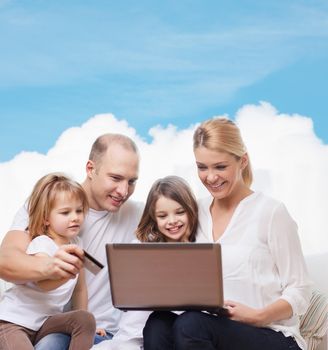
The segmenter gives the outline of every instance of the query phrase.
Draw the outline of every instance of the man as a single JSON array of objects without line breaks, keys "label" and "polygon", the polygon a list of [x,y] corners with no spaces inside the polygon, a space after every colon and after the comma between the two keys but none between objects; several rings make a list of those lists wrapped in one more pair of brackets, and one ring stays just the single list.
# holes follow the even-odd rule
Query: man
[{"label": "man", "polygon": [[[139,157],[136,145],[130,138],[119,134],[106,134],[99,137],[93,144],[86,167],[86,178],[82,185],[86,192],[89,202],[90,208],[80,235],[83,242],[84,249],[106,266],[95,276],[86,269],[86,280],[88,288],[89,309],[95,316],[97,323],[97,327],[106,330],[95,337],[95,343],[111,338],[118,330],[121,312],[113,307],[111,300],[106,259],[105,244],[109,242],[130,242],[135,238],[134,233],[142,212],[142,204],[130,201],[126,202],[134,191],[139,172]],[[54,257],[39,257],[29,256],[25,252],[30,240],[25,230],[28,225],[28,215],[26,205],[17,214],[12,227],[3,240],[0,249],[0,277],[7,280],[19,282],[74,277],[83,265],[83,251],[76,246],[68,245],[60,247]],[[38,343],[35,349],[65,349],[69,340],[64,334],[59,334],[46,337]]]}]

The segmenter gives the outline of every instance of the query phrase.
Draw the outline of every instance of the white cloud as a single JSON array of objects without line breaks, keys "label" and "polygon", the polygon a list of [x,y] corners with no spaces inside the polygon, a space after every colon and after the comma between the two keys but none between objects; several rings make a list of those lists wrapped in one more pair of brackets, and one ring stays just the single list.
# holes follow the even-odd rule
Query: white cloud
[{"label": "white cloud", "polygon": [[251,156],[256,179],[254,186],[283,201],[298,224],[304,250],[312,251],[327,250],[328,242],[328,237],[326,233],[328,200],[328,189],[326,177],[328,173],[328,148],[314,133],[312,119],[297,115],[291,115],[279,114],[269,103],[262,103],[258,106],[245,106],[237,113],[237,120]]},{"label": "white cloud", "polygon": [[[327,250],[328,243],[326,211],[328,207],[328,187],[324,176],[328,173],[328,146],[323,144],[314,133],[311,119],[297,115],[290,116],[279,114],[269,103],[262,103],[257,106],[251,105],[242,107],[237,114],[236,119],[248,148],[255,174],[254,188],[262,191],[283,201],[298,224],[303,248],[306,253],[313,253]],[[153,181],[159,177],[171,174],[176,174],[184,177],[188,180],[198,197],[206,194],[197,177],[192,150],[192,136],[195,125],[191,125],[188,129],[178,130],[173,124],[167,127],[155,126],[148,132],[153,139],[149,144],[141,138],[134,129],[130,127],[126,121],[118,120],[112,115],[104,114],[95,116],[79,127],[70,128],[61,135],[52,149],[45,155],[28,152],[22,152],[9,162],[0,163],[0,210],[2,214],[0,225],[0,238],[8,229],[15,212],[29,194],[35,181],[49,171],[63,171],[80,181],[84,179],[85,172],[84,168],[92,142],[98,136],[107,132],[117,132],[125,134],[134,139],[138,145],[141,155],[140,177],[134,197],[135,199],[144,200]]]}]

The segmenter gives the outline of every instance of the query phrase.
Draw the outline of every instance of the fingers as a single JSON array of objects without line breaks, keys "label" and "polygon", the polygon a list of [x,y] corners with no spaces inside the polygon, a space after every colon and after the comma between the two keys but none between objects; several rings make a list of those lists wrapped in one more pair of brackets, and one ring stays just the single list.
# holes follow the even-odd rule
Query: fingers
[{"label": "fingers", "polygon": [[79,259],[83,261],[84,257],[84,254],[83,249],[74,244],[65,244],[67,245],[62,245],[57,252],[67,252],[65,253],[76,255]]},{"label": "fingers", "polygon": [[235,313],[238,308],[238,303],[235,302],[230,300],[225,300],[224,304],[224,308],[226,311],[226,315],[230,318],[235,320]]},{"label": "fingers", "polygon": [[104,329],[100,328],[96,329],[96,334],[97,334],[104,337],[105,335],[106,337],[106,331]]},{"label": "fingers", "polygon": [[232,307],[237,305],[239,303],[229,300],[225,300],[224,302],[224,306],[231,306]]},{"label": "fingers", "polygon": [[51,259],[48,265],[48,274],[49,272],[48,278],[52,279],[67,278],[75,278],[75,277],[83,266],[83,260],[84,254],[82,249],[75,245],[71,244],[69,245],[64,245],[59,248]]}]

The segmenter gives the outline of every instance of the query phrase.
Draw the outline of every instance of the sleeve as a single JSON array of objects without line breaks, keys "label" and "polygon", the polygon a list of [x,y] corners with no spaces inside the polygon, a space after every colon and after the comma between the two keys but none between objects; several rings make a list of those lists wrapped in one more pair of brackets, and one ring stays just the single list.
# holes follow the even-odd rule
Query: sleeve
[{"label": "sleeve", "polygon": [[17,230],[24,231],[27,229],[28,225],[28,214],[27,201],[17,212],[12,223],[10,230]]},{"label": "sleeve", "polygon": [[27,248],[26,253],[30,255],[36,254],[39,253],[44,253],[50,255],[48,256],[53,256],[58,249],[58,247],[54,242],[52,239],[45,235],[43,235],[35,238],[31,241]]},{"label": "sleeve", "polygon": [[312,284],[309,278],[297,231],[297,225],[290,216],[284,205],[281,202],[274,210],[272,215],[269,236],[269,247],[277,268],[279,276],[281,281],[282,291],[281,299],[285,300],[291,305],[294,315],[301,315],[305,313],[310,301],[312,288]]}]

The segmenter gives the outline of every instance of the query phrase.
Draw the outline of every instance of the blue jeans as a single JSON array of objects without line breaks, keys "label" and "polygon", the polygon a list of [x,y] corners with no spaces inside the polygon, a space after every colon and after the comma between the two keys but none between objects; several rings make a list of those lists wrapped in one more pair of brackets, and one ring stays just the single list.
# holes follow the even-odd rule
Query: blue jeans
[{"label": "blue jeans", "polygon": [[94,340],[94,344],[97,344],[105,340],[108,340],[113,338],[113,334],[107,331],[106,332],[106,336],[101,336],[97,334],[95,336]]},{"label": "blue jeans", "polygon": [[[54,333],[46,336],[39,341],[34,347],[35,350],[68,350],[70,343],[70,336],[66,334],[60,333]],[[104,340],[112,339],[114,334],[110,334],[112,333],[106,331],[107,335],[105,336],[101,336],[97,334],[95,336],[94,340],[94,344],[98,344]]]},{"label": "blue jeans", "polygon": [[39,341],[34,347],[35,350],[66,350],[69,348],[70,342],[70,336],[66,334],[60,333],[53,333],[46,336]]},{"label": "blue jeans", "polygon": [[143,331],[144,339],[144,349],[147,350],[155,349],[160,350],[200,350],[229,350],[264,350],[300,350],[295,340],[291,337],[285,337],[281,332],[277,332],[267,328],[260,328],[241,323],[222,316],[216,316],[196,311],[188,311],[180,315],[169,312],[158,311],[152,313],[148,319]]}]

